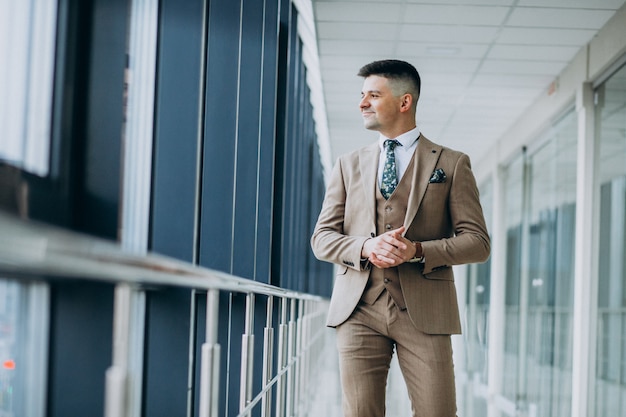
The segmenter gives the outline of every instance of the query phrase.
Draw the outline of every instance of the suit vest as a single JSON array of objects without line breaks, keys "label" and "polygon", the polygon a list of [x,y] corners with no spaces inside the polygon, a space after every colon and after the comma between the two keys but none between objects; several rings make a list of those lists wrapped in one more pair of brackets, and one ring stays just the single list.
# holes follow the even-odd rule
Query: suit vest
[{"label": "suit vest", "polygon": [[[408,200],[412,188],[413,176],[411,175],[415,161],[415,157],[413,157],[398,185],[388,200],[385,200],[377,186],[376,196],[376,221],[377,235],[396,229],[402,226],[406,215]],[[406,305],[401,286],[397,267],[383,269],[373,266],[372,264],[367,285],[363,294],[361,300],[368,304],[373,304],[380,296],[385,289],[389,292],[395,303],[401,309],[405,309]]]}]

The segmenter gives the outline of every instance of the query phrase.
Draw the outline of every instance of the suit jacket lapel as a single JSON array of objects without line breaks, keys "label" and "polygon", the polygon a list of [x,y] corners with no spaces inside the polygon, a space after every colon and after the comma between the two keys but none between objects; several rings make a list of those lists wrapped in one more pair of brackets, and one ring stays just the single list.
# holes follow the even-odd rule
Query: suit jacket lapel
[{"label": "suit jacket lapel", "polygon": [[369,210],[368,216],[371,220],[374,230],[376,226],[376,196],[377,182],[378,162],[380,154],[380,150],[377,142],[364,148],[360,151],[359,162],[360,166],[362,183],[364,190],[365,201],[370,202],[366,209]]},{"label": "suit jacket lapel", "polygon": [[441,154],[442,147],[431,142],[422,135],[420,135],[414,157],[413,172],[413,187],[409,197],[406,215],[404,223],[407,229],[412,222],[420,206],[426,190],[428,186],[428,182],[432,173],[435,169],[438,160]]}]

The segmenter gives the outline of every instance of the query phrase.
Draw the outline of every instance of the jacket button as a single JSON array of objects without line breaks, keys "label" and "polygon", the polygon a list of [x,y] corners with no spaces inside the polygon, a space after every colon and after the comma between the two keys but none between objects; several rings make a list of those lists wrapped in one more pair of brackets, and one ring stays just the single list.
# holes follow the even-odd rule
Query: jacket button
[{"label": "jacket button", "polygon": [[387,284],[391,282],[391,280],[387,278],[384,278],[384,283],[386,283]]},{"label": "jacket button", "polygon": [[385,226],[386,230],[391,230],[392,226],[390,224],[386,224]]}]

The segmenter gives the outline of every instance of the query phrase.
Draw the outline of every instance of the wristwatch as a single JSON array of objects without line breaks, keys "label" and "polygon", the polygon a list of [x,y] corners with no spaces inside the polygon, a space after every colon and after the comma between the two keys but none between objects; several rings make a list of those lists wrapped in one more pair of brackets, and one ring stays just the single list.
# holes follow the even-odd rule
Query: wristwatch
[{"label": "wristwatch", "polygon": [[[422,262],[424,261],[424,256],[422,250],[421,243],[419,242],[413,242],[413,245],[414,243],[416,249],[415,256],[407,261],[411,263]],[[420,257],[418,254],[421,253]]]}]

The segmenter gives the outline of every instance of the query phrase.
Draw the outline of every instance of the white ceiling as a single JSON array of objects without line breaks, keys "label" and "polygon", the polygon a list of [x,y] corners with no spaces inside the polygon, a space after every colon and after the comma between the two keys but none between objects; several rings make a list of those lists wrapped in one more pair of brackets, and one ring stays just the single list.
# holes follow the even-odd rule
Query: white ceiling
[{"label": "white ceiling", "polygon": [[489,148],[541,94],[546,94],[550,85],[575,55],[615,13],[626,0],[365,0],[358,1],[313,0],[313,5],[321,74],[333,162],[339,155],[374,141],[377,134],[364,129],[358,107],[362,81],[356,74],[361,66],[374,60],[390,58],[407,60],[417,67],[422,79],[422,91],[417,110],[417,124],[425,135],[436,142],[468,153],[474,161],[481,159]]}]

